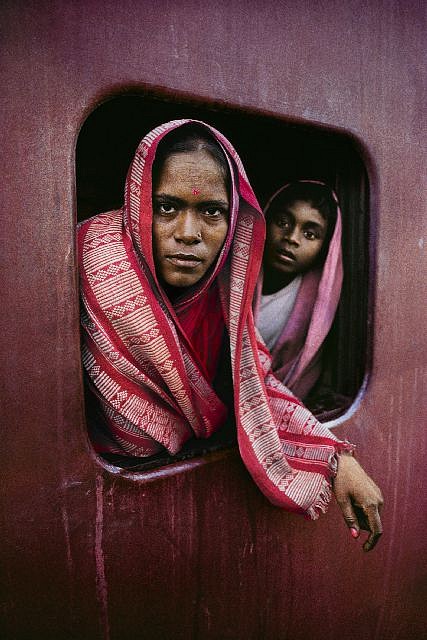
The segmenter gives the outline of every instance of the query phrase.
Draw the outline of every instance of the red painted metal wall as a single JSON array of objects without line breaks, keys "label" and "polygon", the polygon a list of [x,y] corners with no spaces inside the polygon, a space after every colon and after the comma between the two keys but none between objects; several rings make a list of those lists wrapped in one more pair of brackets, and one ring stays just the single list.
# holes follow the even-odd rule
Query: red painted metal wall
[{"label": "red painted metal wall", "polygon": [[[232,0],[222,3],[133,0],[15,1],[2,2],[2,228],[3,453],[2,460],[2,623],[3,638],[84,639],[127,637],[193,639],[419,639],[425,626],[426,504],[426,377],[424,248],[425,218],[422,206],[423,132],[425,128],[425,64],[422,2],[400,0],[333,0],[315,5],[307,1]],[[373,363],[367,391],[354,412],[343,420],[337,431],[358,444],[360,458],[385,494],[384,535],[377,549],[366,556],[347,533],[335,506],[315,524],[271,507],[254,486],[235,451],[225,451],[144,476],[125,476],[103,467],[92,454],[85,433],[79,346],[77,275],[74,250],[75,194],[74,150],[80,125],[102,99],[127,90],[144,91],[146,87],[213,102],[343,130],[361,140],[370,177],[373,261]]]}]

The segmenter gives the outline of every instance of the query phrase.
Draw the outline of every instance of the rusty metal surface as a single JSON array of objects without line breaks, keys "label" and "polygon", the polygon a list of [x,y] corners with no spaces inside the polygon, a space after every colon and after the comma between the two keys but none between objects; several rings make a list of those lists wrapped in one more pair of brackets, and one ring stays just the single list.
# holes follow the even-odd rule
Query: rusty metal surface
[{"label": "rusty metal surface", "polygon": [[[425,279],[422,275],[425,219],[421,205],[425,101],[423,12],[420,2],[353,0],[326,2],[314,9],[312,2],[232,1],[217,6],[193,1],[50,1],[2,2],[2,263],[2,434],[2,629],[4,638],[118,638],[131,633],[143,638],[264,639],[352,638],[409,640],[420,638],[425,624],[426,546],[425,525],[426,445],[425,416],[426,348],[422,323],[425,318]],[[80,125],[100,101],[118,92],[160,87],[173,99],[174,93],[348,131],[363,143],[371,187],[373,274],[373,363],[368,388],[356,411],[338,427],[340,433],[358,444],[360,458],[385,491],[384,536],[377,550],[365,556],[344,529],[335,505],[318,523],[306,522],[270,507],[256,489],[233,451],[143,477],[119,475],[100,465],[92,456],[85,433],[79,352],[77,286],[74,244],[75,202],[74,149]]]}]

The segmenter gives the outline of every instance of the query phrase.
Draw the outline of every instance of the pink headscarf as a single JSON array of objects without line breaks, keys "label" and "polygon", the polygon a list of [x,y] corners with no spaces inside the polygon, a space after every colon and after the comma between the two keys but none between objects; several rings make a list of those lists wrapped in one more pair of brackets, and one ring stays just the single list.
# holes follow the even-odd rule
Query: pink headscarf
[{"label": "pink headscarf", "polygon": [[[293,310],[278,339],[271,353],[274,375],[280,380],[298,397],[304,399],[315,384],[321,372],[321,351],[323,343],[332,325],[340,298],[343,276],[342,253],[341,243],[342,227],[341,214],[338,199],[334,191],[328,187],[337,205],[337,213],[334,231],[330,241],[327,255],[322,267],[315,268],[304,274]],[[264,210],[266,214],[276,198],[295,182],[285,185],[275,192],[269,200]],[[262,275],[257,285],[255,307],[257,311],[262,290]],[[306,183],[317,184],[327,187],[323,182],[312,180],[298,180],[297,183]]]},{"label": "pink headscarf", "polygon": [[229,162],[232,187],[229,233],[213,272],[191,289],[178,305],[172,305],[157,282],[152,251],[152,168],[158,143],[169,131],[194,121],[180,120],[161,125],[147,135],[139,144],[126,181],[124,207],[120,210],[101,214],[84,222],[79,228],[78,241],[82,299],[83,363],[94,394],[98,399],[104,415],[104,435],[93,439],[97,451],[121,451],[133,456],[150,455],[163,447],[175,454],[190,437],[206,438],[223,426],[227,415],[227,408],[213,388],[205,366],[182,326],[179,316],[182,310],[190,310],[217,286],[219,298],[217,309],[227,330],[227,344],[231,358],[234,407],[239,447],[242,459],[256,483],[271,502],[283,508],[315,518],[325,508],[330,497],[330,479],[336,469],[336,453],[351,446],[340,441],[309,412],[271,373],[269,352],[256,339],[252,313],[252,300],[262,257],[265,222],[238,155],[226,138],[212,127],[199,122],[221,146]]}]

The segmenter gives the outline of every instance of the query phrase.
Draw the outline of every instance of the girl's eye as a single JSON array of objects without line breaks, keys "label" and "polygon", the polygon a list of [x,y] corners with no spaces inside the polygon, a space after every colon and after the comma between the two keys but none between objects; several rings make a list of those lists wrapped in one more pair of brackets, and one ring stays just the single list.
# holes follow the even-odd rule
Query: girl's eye
[{"label": "girl's eye", "polygon": [[285,218],[281,218],[283,219],[279,219],[277,223],[280,228],[283,229],[288,230],[291,228],[291,224],[289,220]]},{"label": "girl's eye", "polygon": [[304,233],[305,237],[310,240],[314,240],[317,239],[317,235],[312,231],[306,230]]}]

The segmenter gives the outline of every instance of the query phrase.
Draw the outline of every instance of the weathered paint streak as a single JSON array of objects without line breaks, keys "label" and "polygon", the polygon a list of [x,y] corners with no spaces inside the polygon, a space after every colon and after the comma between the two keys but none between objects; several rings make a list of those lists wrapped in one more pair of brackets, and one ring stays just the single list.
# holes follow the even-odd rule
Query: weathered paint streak
[{"label": "weathered paint streak", "polygon": [[96,475],[96,506],[95,529],[95,547],[94,551],[96,566],[96,587],[101,627],[105,640],[110,640],[108,608],[108,586],[105,573],[105,563],[103,545],[104,509],[104,487],[102,475]]}]

